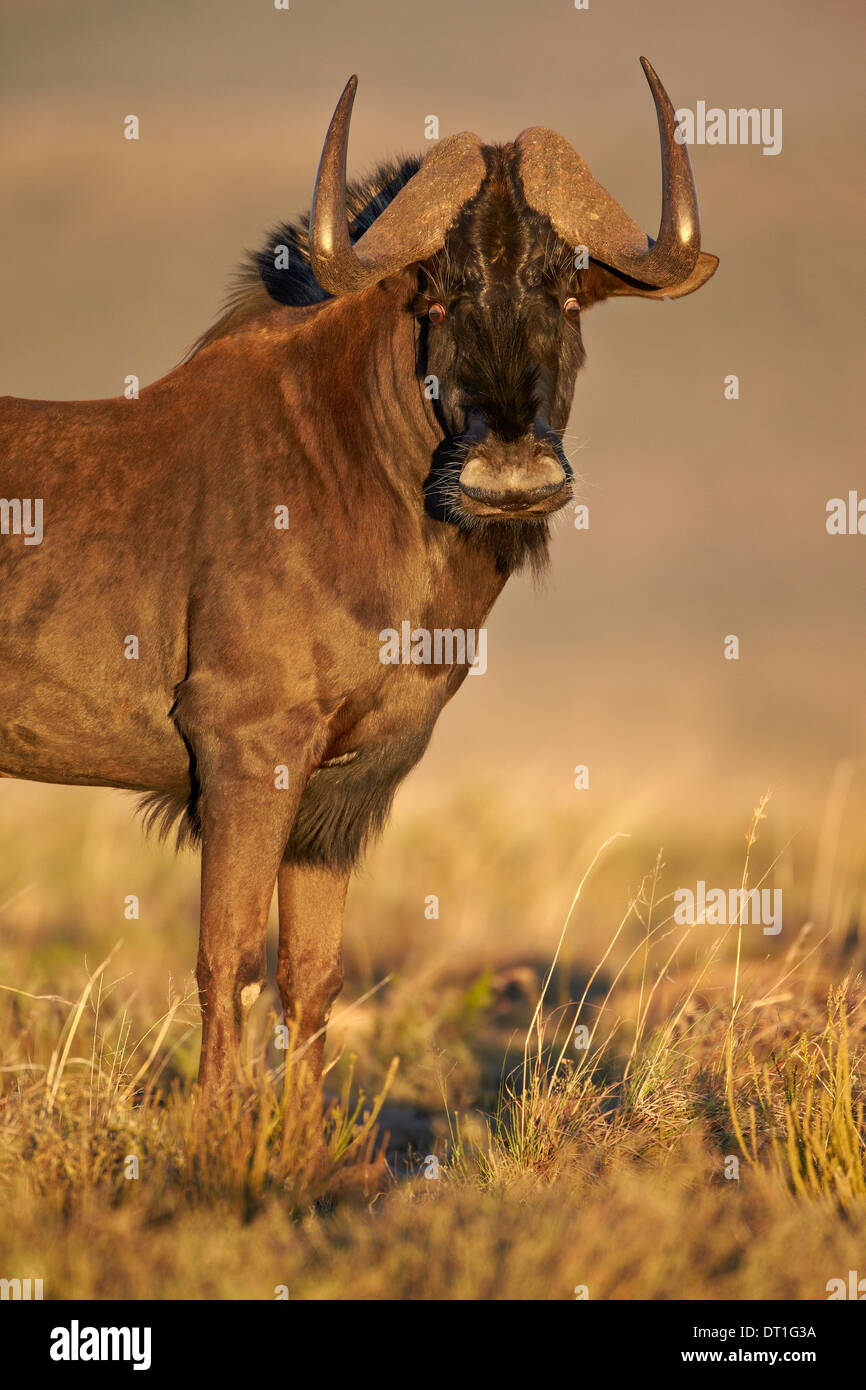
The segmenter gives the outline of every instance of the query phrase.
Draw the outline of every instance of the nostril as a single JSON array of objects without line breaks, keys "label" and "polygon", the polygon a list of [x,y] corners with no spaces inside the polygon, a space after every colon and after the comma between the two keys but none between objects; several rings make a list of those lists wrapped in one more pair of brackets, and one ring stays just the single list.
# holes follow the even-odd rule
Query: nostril
[{"label": "nostril", "polygon": [[539,440],[510,445],[493,440],[472,448],[465,460],[459,476],[459,486],[465,509],[473,515],[542,515],[559,509],[568,497],[570,480],[562,464],[549,447],[539,447]]},{"label": "nostril", "polygon": [[540,503],[560,492],[567,483],[567,475],[558,459],[547,451],[507,456],[487,450],[474,453],[466,460],[460,474],[459,485],[465,496],[480,504],[498,507],[526,507]]}]

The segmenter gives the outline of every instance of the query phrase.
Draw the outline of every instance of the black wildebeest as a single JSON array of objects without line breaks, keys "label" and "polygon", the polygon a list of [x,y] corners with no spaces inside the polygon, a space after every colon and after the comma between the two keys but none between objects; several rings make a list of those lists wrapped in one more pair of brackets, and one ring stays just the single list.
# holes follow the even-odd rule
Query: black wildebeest
[{"label": "black wildebeest", "polygon": [[[651,67],[642,60],[655,103],[661,137],[663,202],[658,238],[651,241],[597,182],[568,142],[547,128],[528,128],[511,144],[489,146],[467,133],[443,138],[425,158],[383,165],[370,180],[346,186],[346,149],[355,78],[341,96],[325,140],[310,217],[280,228],[247,267],[224,315],[177,368],[132,399],[63,404],[6,398],[0,414],[4,535],[0,536],[0,774],[19,778],[140,790],[151,822],[202,844],[201,922],[197,972],[203,1019],[200,1082],[209,1096],[235,1077],[243,1021],[264,980],[266,917],[276,881],[279,901],[279,988],[286,1016],[296,1021],[310,1095],[318,1095],[325,1021],[342,981],[341,931],[348,877],[369,835],[382,825],[397,785],[422,755],[439,712],[467,675],[467,664],[382,664],[379,634],[385,629],[477,631],[511,572],[545,558],[549,517],[571,498],[571,474],[560,443],[582,361],[581,311],[609,296],[677,297],[696,290],[716,270],[717,258],[701,253],[695,191],[686,146],[676,140],[674,109]],[[13,534],[36,498],[43,504],[43,536]]]}]

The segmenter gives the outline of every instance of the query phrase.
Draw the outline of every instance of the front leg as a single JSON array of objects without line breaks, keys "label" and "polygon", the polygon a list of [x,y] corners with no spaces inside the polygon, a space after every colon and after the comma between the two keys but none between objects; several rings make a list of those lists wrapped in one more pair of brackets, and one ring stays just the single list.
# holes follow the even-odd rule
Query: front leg
[{"label": "front leg", "polygon": [[[289,764],[279,754],[280,737],[255,739],[266,751],[256,760],[248,743],[243,749],[243,758],[231,757],[231,750],[221,745],[219,756],[206,760],[200,799],[202,838],[202,879],[200,938],[196,973],[202,1012],[202,1039],[199,1080],[205,1099],[211,1100],[228,1089],[239,1073],[242,1024],[266,977],[266,925],[277,873],[309,770],[309,755],[297,747]],[[289,768],[288,787],[274,769],[281,763]]]},{"label": "front leg", "polygon": [[295,1048],[300,1050],[295,1094],[299,1106],[309,1107],[311,1118],[320,1114],[322,1099],[321,1085],[326,1026],[331,1007],[343,984],[342,957],[343,916],[350,870],[335,870],[324,866],[282,862],[278,877],[279,935],[277,980],[286,1023],[296,1024]]}]

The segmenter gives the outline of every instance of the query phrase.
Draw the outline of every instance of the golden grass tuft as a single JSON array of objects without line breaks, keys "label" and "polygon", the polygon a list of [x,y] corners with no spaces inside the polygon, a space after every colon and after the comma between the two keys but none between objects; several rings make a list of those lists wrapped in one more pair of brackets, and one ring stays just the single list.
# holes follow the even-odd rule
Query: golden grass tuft
[{"label": "golden grass tuft", "polygon": [[[294,1103],[298,1071],[292,1045],[277,1053],[267,996],[255,1007],[242,1080],[216,1120],[198,1105],[193,1084],[197,1024],[194,991],[170,985],[164,1006],[135,953],[157,948],[126,936],[89,972],[52,956],[31,903],[26,930],[12,922],[0,979],[0,1205],[0,1274],[44,1278],[47,1297],[271,1297],[288,1287],[293,1298],[569,1298],[584,1285],[595,1298],[823,1298],[829,1281],[856,1267],[866,1229],[864,1126],[866,1031],[859,928],[832,889],[826,833],[817,851],[821,901],[832,905],[830,928],[794,908],[783,942],[732,927],[678,926],[671,887],[714,872],[681,846],[655,854],[633,890],[623,892],[616,879],[634,841],[612,835],[590,855],[546,965],[540,965],[530,945],[549,926],[538,920],[499,943],[485,930],[487,968],[464,962],[446,924],[426,955],[403,954],[394,977],[372,981],[381,962],[349,942],[350,999],[333,1021],[325,1131]],[[763,848],[771,811],[763,798],[752,817],[736,882],[762,884],[783,871],[785,847]],[[394,1146],[386,1132],[408,1116],[431,1136]],[[815,886],[784,879],[795,904],[815,901]],[[856,900],[860,867],[844,864],[846,902]],[[495,876],[486,888],[513,903],[518,886]],[[438,867],[446,901],[452,862]]]}]

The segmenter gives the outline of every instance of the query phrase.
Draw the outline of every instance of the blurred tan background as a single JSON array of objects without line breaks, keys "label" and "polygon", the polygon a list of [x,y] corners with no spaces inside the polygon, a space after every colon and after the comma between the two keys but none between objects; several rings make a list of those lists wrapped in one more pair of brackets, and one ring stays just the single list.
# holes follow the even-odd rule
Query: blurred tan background
[{"label": "blurred tan background", "polygon": [[[346,76],[360,74],[350,160],[357,173],[391,152],[424,148],[424,117],[437,114],[442,134],[469,127],[490,140],[510,139],[530,123],[562,131],[634,217],[654,233],[660,199],[656,122],[637,56],[650,56],[676,104],[783,108],[783,152],[772,158],[753,145],[693,148],[706,249],[721,255],[720,273],[700,294],[678,303],[615,301],[586,315],[587,366],[579,381],[568,440],[592,519],[588,534],[560,525],[546,589],[513,580],[491,617],[488,674],[468,682],[441,722],[430,754],[401,794],[397,815],[418,802],[433,806],[447,783],[481,777],[520,799],[541,823],[549,804],[619,807],[623,830],[672,806],[735,814],[742,822],[768,785],[793,819],[822,802],[838,759],[864,754],[866,537],[827,537],[825,502],[866,484],[862,444],[863,161],[862,74],[866,12],[852,1],[719,4],[594,0],[581,12],[568,1],[365,0],[365,4],[293,0],[288,13],[248,0],[57,5],[46,0],[4,0],[3,13],[2,390],[14,395],[68,398],[118,395],[128,372],[147,382],[168,371],[217,312],[232,267],[272,223],[308,207],[323,131]],[[590,792],[572,790],[574,764],[590,766]],[[741,637],[740,662],[721,656],[726,633]],[[723,399],[725,374],[740,376],[740,401]],[[123,118],[140,117],[141,140],[123,139]],[[6,785],[3,800],[11,812],[19,790]]]}]

